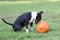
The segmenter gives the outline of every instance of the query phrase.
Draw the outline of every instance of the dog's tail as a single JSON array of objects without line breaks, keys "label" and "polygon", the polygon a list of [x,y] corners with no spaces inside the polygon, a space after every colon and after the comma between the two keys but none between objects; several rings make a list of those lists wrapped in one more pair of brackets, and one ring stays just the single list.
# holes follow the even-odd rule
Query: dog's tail
[{"label": "dog's tail", "polygon": [[5,23],[10,25],[13,26],[13,24],[6,22],[2,17],[3,22],[5,22]]}]

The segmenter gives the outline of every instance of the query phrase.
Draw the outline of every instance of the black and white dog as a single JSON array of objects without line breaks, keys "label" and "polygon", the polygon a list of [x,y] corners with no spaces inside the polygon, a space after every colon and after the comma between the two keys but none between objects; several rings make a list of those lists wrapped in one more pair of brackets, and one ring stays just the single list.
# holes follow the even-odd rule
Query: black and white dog
[{"label": "black and white dog", "polygon": [[26,32],[28,33],[29,32],[28,29],[28,25],[29,23],[31,27],[31,31],[33,31],[33,23],[37,24],[41,19],[41,14],[42,16],[43,11],[39,11],[41,12],[27,12],[19,16],[14,23],[14,24],[9,23],[7,22],[2,18],[3,21],[7,24],[11,25],[12,26],[14,31],[19,31],[23,29],[24,27],[25,25],[26,27]]}]

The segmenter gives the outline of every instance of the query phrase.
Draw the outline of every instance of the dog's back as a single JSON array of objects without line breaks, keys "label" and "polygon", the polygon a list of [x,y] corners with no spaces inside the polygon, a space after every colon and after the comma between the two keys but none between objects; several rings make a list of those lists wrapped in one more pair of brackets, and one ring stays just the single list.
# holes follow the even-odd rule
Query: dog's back
[{"label": "dog's back", "polygon": [[31,18],[31,12],[27,12],[23,14],[18,17],[14,23],[14,24],[18,24],[23,26],[25,23],[25,22],[30,20]]}]

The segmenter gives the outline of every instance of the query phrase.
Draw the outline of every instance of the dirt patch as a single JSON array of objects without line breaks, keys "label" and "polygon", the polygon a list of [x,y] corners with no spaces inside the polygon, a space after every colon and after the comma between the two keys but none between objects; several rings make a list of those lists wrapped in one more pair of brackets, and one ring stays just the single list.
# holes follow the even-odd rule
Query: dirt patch
[{"label": "dirt patch", "polygon": [[16,19],[18,16],[10,15],[12,16],[7,15],[9,16],[1,16],[0,19],[3,18],[6,20]]}]

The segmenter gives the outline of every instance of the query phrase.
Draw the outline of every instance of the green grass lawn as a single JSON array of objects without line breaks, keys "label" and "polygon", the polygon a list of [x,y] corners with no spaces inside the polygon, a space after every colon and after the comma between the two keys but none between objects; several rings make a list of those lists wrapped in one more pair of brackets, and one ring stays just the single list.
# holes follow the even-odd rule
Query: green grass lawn
[{"label": "green grass lawn", "polygon": [[[26,2],[24,3],[0,3],[0,40],[60,40],[60,2]],[[34,31],[29,33],[27,33],[25,32],[25,28],[23,29],[24,31],[16,32],[13,31],[12,27],[4,23],[1,19],[2,17],[6,19],[4,20],[6,20],[11,23],[13,23],[18,16],[25,12],[30,11],[40,11],[43,10],[44,12],[44,14],[42,16],[42,21],[44,21],[48,22],[48,23],[50,26],[50,31],[49,32],[44,34],[38,33],[36,31],[36,26],[34,23]]]}]

